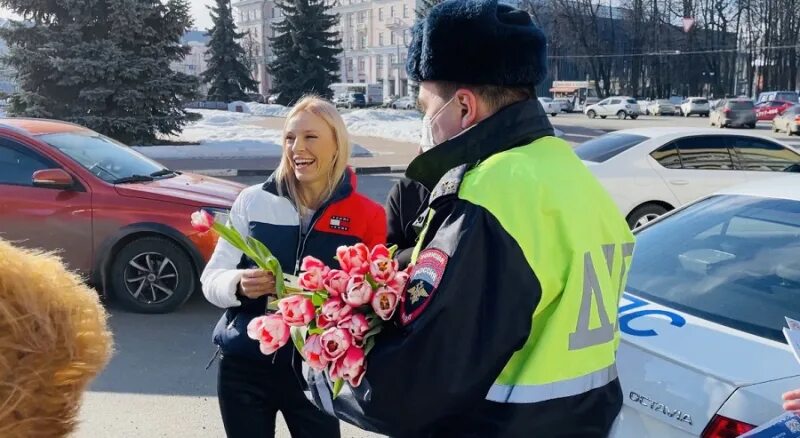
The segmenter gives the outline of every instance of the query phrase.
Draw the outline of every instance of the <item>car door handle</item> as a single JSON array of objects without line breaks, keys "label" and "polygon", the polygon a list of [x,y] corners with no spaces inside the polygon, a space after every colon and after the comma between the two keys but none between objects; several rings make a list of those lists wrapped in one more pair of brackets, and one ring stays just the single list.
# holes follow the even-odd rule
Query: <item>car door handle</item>
[{"label": "car door handle", "polygon": [[690,181],[686,180],[670,180],[670,183],[674,185],[688,185]]}]

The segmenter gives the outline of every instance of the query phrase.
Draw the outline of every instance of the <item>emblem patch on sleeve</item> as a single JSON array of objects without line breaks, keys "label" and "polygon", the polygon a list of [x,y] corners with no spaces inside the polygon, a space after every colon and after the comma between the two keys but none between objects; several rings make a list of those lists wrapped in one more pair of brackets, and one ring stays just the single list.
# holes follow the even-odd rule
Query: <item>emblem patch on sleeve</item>
[{"label": "emblem patch on sleeve", "polygon": [[440,283],[448,261],[448,256],[440,250],[436,249],[426,249],[419,254],[416,264],[413,269],[401,303],[401,321],[403,325],[407,325],[414,321],[424,310]]}]

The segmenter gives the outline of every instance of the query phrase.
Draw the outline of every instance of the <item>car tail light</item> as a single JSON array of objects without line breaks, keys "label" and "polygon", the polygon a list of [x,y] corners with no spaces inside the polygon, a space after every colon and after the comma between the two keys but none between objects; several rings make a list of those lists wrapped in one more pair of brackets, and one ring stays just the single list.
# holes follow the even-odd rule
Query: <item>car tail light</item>
[{"label": "car tail light", "polygon": [[703,432],[701,436],[703,438],[734,438],[746,433],[755,428],[755,426],[750,424],[735,420],[719,415],[715,415]]},{"label": "car tail light", "polygon": [[727,114],[731,112],[730,108],[727,108],[723,110],[723,113]]},{"label": "car tail light", "polygon": [[800,122],[800,115],[796,115],[794,119],[796,122]]}]

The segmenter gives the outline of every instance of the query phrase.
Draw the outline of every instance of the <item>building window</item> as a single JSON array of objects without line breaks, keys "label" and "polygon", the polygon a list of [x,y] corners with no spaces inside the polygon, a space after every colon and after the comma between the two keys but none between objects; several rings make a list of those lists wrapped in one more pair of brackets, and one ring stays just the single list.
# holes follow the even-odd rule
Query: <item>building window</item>
[{"label": "building window", "polygon": [[271,10],[271,17],[274,18],[275,18],[276,14],[275,15],[276,8],[273,7]]},{"label": "building window", "polygon": [[403,34],[403,45],[405,46],[409,45],[408,44],[407,40],[408,32],[404,31]]},{"label": "building window", "polygon": [[396,33],[392,32],[390,34],[390,45],[394,45],[396,44],[395,39],[395,34]]},{"label": "building window", "polygon": [[404,4],[403,7],[403,16],[404,18],[408,18],[408,4]]},{"label": "building window", "polygon": [[378,56],[376,59],[376,67],[379,71],[380,70],[383,68],[383,58],[382,56]]},{"label": "building window", "polygon": [[380,34],[379,32],[379,46],[384,46],[384,35],[382,31]]},{"label": "building window", "polygon": [[357,17],[357,23],[360,24],[364,23],[365,17],[365,12],[363,11],[359,11]]},{"label": "building window", "polygon": [[367,36],[365,33],[361,33],[359,36],[359,48],[362,49],[366,47],[367,45]]},{"label": "building window", "polygon": [[379,21],[383,21],[383,8],[379,8],[378,11],[378,17]]},{"label": "building window", "polygon": [[364,72],[365,70],[365,60],[363,57],[359,57],[358,62],[359,70],[360,72]]},{"label": "building window", "polygon": [[347,23],[348,27],[353,25],[353,19],[352,15],[354,14],[347,14]]},{"label": "building window", "polygon": [[395,64],[395,54],[390,54],[389,57],[389,67],[390,67]]},{"label": "building window", "polygon": [[352,71],[354,68],[354,63],[352,58],[350,58],[349,60],[348,58],[347,67],[348,71]]},{"label": "building window", "polygon": [[395,15],[395,8],[396,7],[392,6],[390,8],[390,17],[394,17]]}]

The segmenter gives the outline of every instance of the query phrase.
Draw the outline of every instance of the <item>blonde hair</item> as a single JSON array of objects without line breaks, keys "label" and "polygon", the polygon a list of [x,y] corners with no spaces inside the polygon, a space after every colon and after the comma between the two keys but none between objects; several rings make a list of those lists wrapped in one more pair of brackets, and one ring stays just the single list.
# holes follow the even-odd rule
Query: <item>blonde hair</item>
[{"label": "blonde hair", "polygon": [[[337,152],[328,179],[328,188],[320,202],[324,202],[330,198],[339,182],[345,173],[351,152],[351,146],[346,126],[341,116],[331,102],[315,95],[307,95],[300,99],[287,115],[282,137],[282,148],[285,148],[288,124],[291,119],[302,112],[307,112],[322,118],[328,125],[332,131],[337,148]],[[299,196],[299,184],[291,165],[291,155],[284,150],[282,154],[281,162],[276,170],[276,180],[279,192],[282,196],[285,188],[292,200],[296,202],[299,208],[309,208],[309,206],[301,205],[301,200]]]},{"label": "blonde hair", "polygon": [[88,384],[106,366],[112,351],[112,337],[107,325],[106,312],[100,303],[97,292],[85,286],[78,276],[68,271],[57,257],[50,254],[17,248],[0,238],[0,437],[65,437],[74,430],[82,395]]}]

